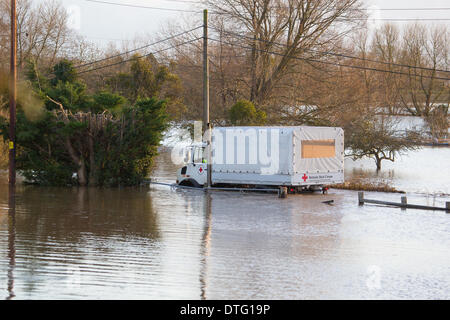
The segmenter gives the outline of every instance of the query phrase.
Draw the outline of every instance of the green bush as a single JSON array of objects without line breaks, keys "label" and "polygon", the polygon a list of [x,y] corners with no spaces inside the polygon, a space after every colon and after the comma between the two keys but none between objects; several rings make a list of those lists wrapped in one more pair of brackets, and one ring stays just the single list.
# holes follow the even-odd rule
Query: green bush
[{"label": "green bush", "polygon": [[107,128],[104,137],[97,142],[96,147],[98,151],[96,158],[97,166],[103,169],[98,171],[98,183],[101,185],[134,185],[140,182],[147,176],[152,165],[154,156],[157,155],[157,148],[162,137],[162,132],[166,129],[167,117],[165,110],[166,105],[165,101],[154,99],[156,98],[138,100],[134,107],[125,108],[120,122],[110,123]]},{"label": "green bush", "polygon": [[[124,97],[104,90],[91,95],[86,92],[86,86],[78,80],[71,64],[62,60],[54,69],[55,77],[51,79],[41,78],[35,73],[29,73],[29,77],[34,86],[33,99],[28,99],[26,103],[38,103],[37,99],[41,99],[42,110],[30,117],[29,107],[23,103],[18,105],[16,131],[17,159],[17,168],[24,176],[27,182],[43,185],[94,185],[103,186],[134,185],[140,183],[148,174],[167,123],[166,102],[155,98],[138,99],[134,105],[129,105]],[[6,117],[0,115],[0,134],[6,142],[9,138],[9,124]]]},{"label": "green bush", "polygon": [[229,116],[230,120],[233,125],[240,125],[244,126],[249,125],[260,125],[266,123],[266,113],[262,111],[256,109],[254,105],[251,101],[245,100],[240,100],[234,104],[231,108],[229,112]]}]

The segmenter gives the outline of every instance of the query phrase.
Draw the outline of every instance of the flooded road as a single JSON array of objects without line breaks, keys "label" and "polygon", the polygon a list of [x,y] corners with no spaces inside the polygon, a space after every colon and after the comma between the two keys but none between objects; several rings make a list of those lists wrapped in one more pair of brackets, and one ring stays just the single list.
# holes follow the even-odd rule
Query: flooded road
[{"label": "flooded road", "polygon": [[[357,206],[357,192],[331,189],[329,194],[298,195],[282,200],[271,194],[249,194],[218,192],[206,194],[202,191],[173,190],[163,186],[116,189],[72,188],[51,188],[17,185],[15,206],[10,200],[8,187],[3,176],[0,180],[0,299],[450,299],[450,215],[442,211],[404,210],[371,205]],[[162,181],[174,181],[174,169],[168,153],[162,153],[152,176]],[[408,192],[408,202],[413,203],[444,206],[449,196],[427,196],[414,192],[418,184]],[[427,184],[427,188],[435,190],[449,186],[448,173],[440,170],[434,183]],[[401,195],[367,192],[365,197],[399,202]],[[393,178],[398,185],[411,186],[396,173],[407,169],[395,167]],[[346,162],[347,174],[372,174],[370,169],[353,170]],[[333,199],[334,206],[322,202]]]}]

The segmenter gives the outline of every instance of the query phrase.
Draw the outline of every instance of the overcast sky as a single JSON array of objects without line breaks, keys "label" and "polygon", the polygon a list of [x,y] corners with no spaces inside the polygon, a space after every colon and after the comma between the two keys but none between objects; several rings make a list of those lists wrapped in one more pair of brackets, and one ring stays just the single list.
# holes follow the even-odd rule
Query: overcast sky
[{"label": "overcast sky", "polygon": [[[186,2],[177,2],[173,0],[99,0],[102,1],[165,8],[192,10],[198,10],[200,14],[194,13],[186,13],[118,6],[91,2],[84,0],[60,0],[72,14],[74,27],[80,34],[86,36],[91,41],[101,44],[105,44],[111,41],[121,43],[121,40],[128,40],[148,34],[153,34],[169,23],[175,23],[181,21],[185,18],[192,18],[197,16],[200,22],[202,6]],[[450,0],[363,0],[369,8],[375,6],[381,9],[404,8],[450,8]],[[391,11],[381,10],[374,14],[379,19],[413,19],[418,18],[425,19],[450,19],[450,10],[404,11]],[[450,21],[440,21],[444,23],[450,27]],[[42,2],[46,0],[32,0],[36,3]],[[401,25],[408,22],[395,22]],[[198,1],[196,0],[183,0],[187,1]],[[434,23],[430,21],[425,23]]]}]

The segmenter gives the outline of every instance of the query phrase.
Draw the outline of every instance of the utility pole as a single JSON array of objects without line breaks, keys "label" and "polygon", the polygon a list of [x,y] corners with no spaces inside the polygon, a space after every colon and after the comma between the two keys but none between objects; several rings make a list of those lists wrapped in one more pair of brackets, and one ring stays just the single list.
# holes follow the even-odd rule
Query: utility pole
[{"label": "utility pole", "polygon": [[207,147],[207,188],[211,187],[212,164],[211,163],[211,129],[209,113],[209,72],[208,49],[208,13],[205,8],[204,12],[203,37],[203,127],[205,128]]},{"label": "utility pole", "polygon": [[16,92],[17,70],[16,64],[17,58],[16,59],[17,43],[16,39],[17,35],[16,28],[17,28],[16,13],[16,0],[11,0],[11,49],[10,72],[10,84],[9,88],[10,98],[10,116],[9,147],[9,182],[10,186],[14,186],[16,181],[16,162],[15,164],[16,156],[16,104]]}]

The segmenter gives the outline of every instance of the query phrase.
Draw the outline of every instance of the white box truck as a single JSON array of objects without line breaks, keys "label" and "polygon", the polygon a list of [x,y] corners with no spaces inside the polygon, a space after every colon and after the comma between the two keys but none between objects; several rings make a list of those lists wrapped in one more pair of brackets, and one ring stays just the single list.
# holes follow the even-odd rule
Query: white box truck
[{"label": "white box truck", "polygon": [[[344,133],[341,128],[331,127],[291,126],[293,127],[216,127],[212,131],[211,165],[212,169],[211,180],[213,186],[228,187],[276,187],[287,186],[289,193],[299,193],[304,191],[327,190],[326,185],[344,182]],[[188,154],[188,163],[177,171],[177,184],[186,185],[202,187],[207,181],[207,169],[205,144],[199,143],[190,146]]]}]

